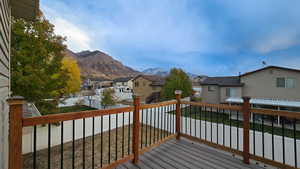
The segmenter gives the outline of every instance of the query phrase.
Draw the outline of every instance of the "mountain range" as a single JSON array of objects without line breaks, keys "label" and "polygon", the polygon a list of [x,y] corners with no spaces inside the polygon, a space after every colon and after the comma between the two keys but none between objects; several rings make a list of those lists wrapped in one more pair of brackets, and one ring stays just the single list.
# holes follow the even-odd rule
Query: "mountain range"
[{"label": "mountain range", "polygon": [[72,50],[67,49],[66,51],[65,49],[65,55],[73,58],[76,59],[79,66],[81,70],[81,76],[87,78],[91,78],[108,79],[110,80],[121,77],[131,77],[135,76],[141,72],[139,72],[129,67],[124,65],[120,62],[116,60],[111,56],[105,53],[98,50],[93,51],[89,51],[89,50],[76,53],[71,51]]},{"label": "mountain range", "polygon": [[[116,60],[111,56],[103,52],[98,50],[92,51],[87,50],[76,53],[68,49],[65,50],[65,55],[73,58],[76,59],[81,71],[81,76],[85,78],[89,78],[104,79],[111,80],[122,77],[133,77],[139,74],[152,75],[156,75],[164,77],[168,75],[169,74],[169,70],[162,68],[153,68],[145,69],[144,71],[140,72],[134,69],[122,64],[121,62]],[[190,73],[186,73],[192,78],[193,78],[197,76],[197,75]]]},{"label": "mountain range", "polygon": [[[164,76],[162,77],[168,76],[169,72],[170,71],[163,68],[150,68],[149,69],[145,69],[145,70],[141,72],[144,74],[149,75],[153,75]],[[196,75],[192,73],[187,72],[187,74],[190,78],[194,78],[198,76],[199,75]]]}]

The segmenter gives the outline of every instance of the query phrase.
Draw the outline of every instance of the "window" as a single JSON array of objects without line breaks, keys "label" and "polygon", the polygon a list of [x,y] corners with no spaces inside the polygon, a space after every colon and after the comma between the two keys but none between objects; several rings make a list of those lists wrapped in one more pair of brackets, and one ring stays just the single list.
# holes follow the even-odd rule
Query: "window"
[{"label": "window", "polygon": [[139,86],[139,82],[135,82],[135,87],[138,87]]},{"label": "window", "polygon": [[215,86],[208,86],[208,91],[215,91]]},{"label": "window", "polygon": [[236,96],[236,92],[235,88],[226,88],[226,96],[229,97],[235,97]]},{"label": "window", "polygon": [[277,82],[275,83],[277,83],[277,87],[280,88],[285,88],[285,78],[277,78]]},{"label": "window", "polygon": [[277,79],[276,83],[278,88],[295,88],[296,84],[296,82],[295,78],[284,78],[280,77],[282,78],[277,78]]},{"label": "window", "polygon": [[287,78],[286,81],[286,88],[295,88],[295,79],[293,78]]}]

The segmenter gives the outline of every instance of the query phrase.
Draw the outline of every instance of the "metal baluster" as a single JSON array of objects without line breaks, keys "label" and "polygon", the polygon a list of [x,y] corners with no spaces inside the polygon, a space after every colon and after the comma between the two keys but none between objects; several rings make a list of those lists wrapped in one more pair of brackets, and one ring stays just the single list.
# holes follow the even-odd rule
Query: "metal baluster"
[{"label": "metal baluster", "polygon": [[128,111],[129,115],[129,122],[128,135],[128,156],[130,153],[130,149],[131,145],[130,147],[130,139],[131,141],[130,137],[131,139],[130,134],[131,129],[130,125],[131,127],[130,123],[131,119],[130,121],[131,113],[129,112]]},{"label": "metal baluster", "polygon": [[157,142],[156,141],[156,106],[154,109],[154,115],[153,126],[154,132],[153,143]]},{"label": "metal baluster", "polygon": [[96,168],[95,167],[95,158],[94,160],[95,152],[94,150],[95,146],[94,142],[95,138],[95,117],[93,117],[92,120],[92,169]]},{"label": "metal baluster", "polygon": [[206,118],[207,113],[207,109],[208,108],[204,107],[204,110],[205,114],[204,112],[205,118],[204,116],[205,120],[205,140],[207,140],[207,116]]},{"label": "metal baluster", "polygon": [[115,142],[116,140],[115,149],[115,161],[117,161],[118,157],[118,112],[116,115],[116,136],[115,140],[116,138]]},{"label": "metal baluster", "polygon": [[37,146],[36,148],[37,144],[37,127],[35,124],[34,129],[34,146],[33,150],[34,148],[33,157],[33,169],[36,169],[36,160],[37,154],[36,150]]},{"label": "metal baluster", "polygon": [[231,110],[229,110],[229,114],[230,128],[230,148],[232,148],[232,125],[231,114],[232,114]]},{"label": "metal baluster", "polygon": [[145,142],[146,140],[145,145],[148,146],[148,125],[149,127],[148,122],[148,109],[146,109],[146,138]]},{"label": "metal baluster", "polygon": [[217,145],[218,143],[218,139],[219,141],[218,137],[219,133],[218,129],[219,119],[218,115],[219,117],[219,109],[217,107],[217,115],[216,113],[217,119],[217,127],[216,132],[217,130],[217,137],[216,135],[217,141]]},{"label": "metal baluster", "polygon": [[212,131],[213,133],[212,127],[213,129],[212,122],[213,124],[212,119],[213,121],[212,116],[212,106],[210,109],[210,136],[211,136],[210,140],[212,143]]},{"label": "metal baluster", "polygon": [[239,111],[237,111],[237,150],[239,150]]},{"label": "metal baluster", "polygon": [[110,165],[111,159],[111,114],[109,114],[109,124],[108,135],[109,133],[108,142],[108,162]]},{"label": "metal baluster", "polygon": [[202,117],[201,119],[202,108],[203,107],[199,106],[199,113],[200,125],[199,134],[199,138],[202,139]]},{"label": "metal baluster", "polygon": [[65,122],[61,121],[61,148],[60,146],[61,150],[61,169],[63,169],[63,161],[64,157],[63,159],[64,155],[63,157],[64,144],[63,137],[64,139],[64,134],[63,130],[64,126],[64,123]]},{"label": "metal baluster", "polygon": [[166,106],[162,107],[164,108],[164,138],[165,138],[167,133],[166,132],[166,117],[167,113],[166,115],[167,111]]},{"label": "metal baluster", "polygon": [[255,135],[256,128],[255,119],[255,113],[253,113],[253,152],[255,156],[256,154],[256,146],[255,145],[256,141],[255,137],[256,133]]},{"label": "metal baluster", "polygon": [[293,128],[294,143],[294,154],[295,164],[295,168],[299,168],[297,166],[297,147],[296,132],[296,119],[294,119]]},{"label": "metal baluster", "polygon": [[286,119],[282,118],[282,145],[283,159],[283,164],[285,164],[285,129],[283,128],[285,128],[284,124],[285,126],[285,120]]},{"label": "metal baluster", "polygon": [[163,107],[160,107],[160,116],[161,114],[160,118],[161,126],[160,124],[161,127],[160,129],[161,133],[160,138],[162,141],[163,135],[163,110],[162,112]]},{"label": "metal baluster", "polygon": [[263,114],[262,117],[262,147],[263,159],[265,156],[265,150],[264,137],[264,120],[265,116]]},{"label": "metal baluster", "polygon": [[194,106],[194,135],[196,138],[197,129],[196,122],[197,116],[196,118],[197,112],[197,108],[198,107]]},{"label": "metal baluster", "polygon": [[142,109],[141,118],[141,145],[140,145],[142,150],[143,146],[143,131],[144,125],[143,123],[144,119],[143,121],[144,117],[144,114],[143,116],[144,112],[144,109]]},{"label": "metal baluster", "polygon": [[83,156],[82,155],[83,160],[82,162],[83,164],[83,169],[85,169],[85,118],[83,118],[83,152],[82,150]]},{"label": "metal baluster", "polygon": [[273,131],[271,131],[272,137],[272,159],[274,162],[274,116],[272,116],[272,126],[271,130]]},{"label": "metal baluster", "polygon": [[103,165],[103,116],[101,116],[101,158],[100,156],[101,160],[100,158],[101,164],[101,169]]},{"label": "metal baluster", "polygon": [[188,117],[187,112],[187,105],[185,103],[185,109],[184,113],[185,121],[185,134],[187,134],[187,115]]},{"label": "metal baluster", "polygon": [[167,136],[169,136],[169,107],[167,105]]},{"label": "metal baluster", "polygon": [[191,111],[192,107],[192,106],[191,104],[189,108],[190,122],[190,136],[192,136],[192,114],[191,116],[192,110]]},{"label": "metal baluster", "polygon": [[75,167],[75,120],[73,120],[72,123],[72,131],[73,129],[72,134],[72,168],[74,169]]},{"label": "metal baluster", "polygon": [[224,132],[226,131],[225,128],[225,124],[224,119],[225,121],[225,111],[223,108],[222,114],[222,118],[223,132],[223,146],[225,146],[226,133]]},{"label": "metal baluster", "polygon": [[124,116],[125,114],[123,111],[122,119],[123,117],[122,122],[122,159],[124,156],[124,138],[125,134],[124,129],[125,129],[124,126],[124,120],[125,122],[124,118],[125,120]]},{"label": "metal baluster", "polygon": [[152,142],[152,108],[150,108],[150,138],[149,143],[151,146]]},{"label": "metal baluster", "polygon": [[51,125],[49,122],[48,127],[48,169],[52,168],[51,167]]}]

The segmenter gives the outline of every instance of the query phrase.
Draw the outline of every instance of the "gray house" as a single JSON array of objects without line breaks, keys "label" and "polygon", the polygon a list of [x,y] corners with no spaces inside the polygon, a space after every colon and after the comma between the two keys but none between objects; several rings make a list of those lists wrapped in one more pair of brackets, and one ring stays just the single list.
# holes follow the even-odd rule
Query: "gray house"
[{"label": "gray house", "polygon": [[8,125],[8,113],[9,109],[6,100],[9,96],[10,90],[10,46],[11,24],[11,16],[16,17],[14,18],[34,19],[39,11],[39,0],[0,0],[0,6],[1,10],[0,15],[0,169],[6,169],[8,166]]},{"label": "gray house", "polygon": [[223,77],[209,77],[205,79],[202,83],[202,95],[201,95],[203,102],[212,103],[242,103],[242,96],[248,96],[252,98],[250,102],[255,106],[268,106],[280,108],[293,107],[295,108],[300,107],[300,70],[282,67],[274,66],[267,66],[267,67],[246,73],[239,76]]}]

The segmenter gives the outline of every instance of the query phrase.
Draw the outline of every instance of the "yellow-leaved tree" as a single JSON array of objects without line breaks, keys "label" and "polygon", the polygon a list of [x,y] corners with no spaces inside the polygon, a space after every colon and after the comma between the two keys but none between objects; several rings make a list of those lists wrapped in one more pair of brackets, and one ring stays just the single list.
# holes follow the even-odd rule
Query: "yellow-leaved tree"
[{"label": "yellow-leaved tree", "polygon": [[62,69],[68,73],[69,78],[67,82],[67,86],[63,89],[64,91],[64,93],[69,94],[75,93],[79,91],[80,91],[81,80],[80,75],[80,69],[78,65],[76,60],[68,56],[66,57],[64,57],[62,61]]}]

